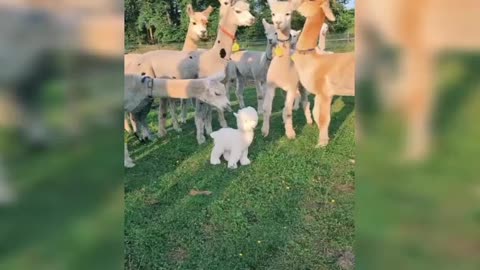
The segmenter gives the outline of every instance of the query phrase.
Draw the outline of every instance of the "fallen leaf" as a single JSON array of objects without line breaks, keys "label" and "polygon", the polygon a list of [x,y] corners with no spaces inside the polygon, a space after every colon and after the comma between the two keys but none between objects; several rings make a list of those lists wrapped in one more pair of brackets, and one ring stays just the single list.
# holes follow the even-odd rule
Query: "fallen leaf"
[{"label": "fallen leaf", "polygon": [[206,195],[207,195],[207,196],[212,194],[212,192],[210,191],[203,191],[195,190],[191,190],[189,194],[191,196]]}]

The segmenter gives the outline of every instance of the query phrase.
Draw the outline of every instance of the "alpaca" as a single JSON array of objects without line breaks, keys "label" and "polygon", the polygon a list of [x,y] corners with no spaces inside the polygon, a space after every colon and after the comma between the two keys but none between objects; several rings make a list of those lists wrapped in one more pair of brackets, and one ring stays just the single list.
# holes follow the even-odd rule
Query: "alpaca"
[{"label": "alpaca", "polygon": [[252,162],[248,158],[248,148],[252,143],[254,136],[254,130],[258,122],[258,115],[253,107],[248,107],[240,110],[236,113],[234,113],[237,121],[237,125],[238,129],[228,128],[223,128],[210,134],[214,141],[214,146],[211,153],[210,163],[213,165],[217,165],[221,163],[220,159],[222,155],[228,163],[228,168],[236,169],[239,161],[241,165],[248,165]]},{"label": "alpaca", "polygon": [[328,24],[324,23],[323,24],[320,30],[320,33],[318,41],[318,47],[320,51],[325,51],[326,47],[326,36],[328,32],[329,28]]},{"label": "alpaca", "polygon": [[[198,50],[198,41],[207,39],[208,35],[207,29],[209,16],[213,12],[214,8],[212,6],[208,6],[208,8],[200,12],[195,12],[191,4],[187,4],[187,13],[189,17],[190,21],[182,51],[192,52]],[[185,124],[186,122],[188,109],[187,105],[186,100],[180,99],[181,116],[180,121],[177,120],[175,100],[169,100],[169,106],[170,112],[172,119],[172,124],[175,131],[182,131],[178,124],[178,122]],[[159,123],[161,122],[160,115],[159,116]]]},{"label": "alpaca", "polygon": [[325,21],[325,17],[332,21],[336,20],[335,19],[328,0],[296,0],[295,4],[298,8],[299,13],[306,17],[306,21],[297,44],[297,50],[293,56],[293,60],[302,84],[310,93],[315,94],[315,103],[313,111],[314,119],[319,129],[319,138],[317,147],[323,147],[327,145],[329,141],[328,127],[330,123],[331,103],[334,95],[352,96],[355,95],[355,62],[354,53],[318,54],[316,52],[321,27]]},{"label": "alpaca", "polygon": [[244,108],[245,104],[243,94],[245,86],[247,80],[253,80],[255,83],[257,94],[257,100],[258,114],[263,115],[263,104],[264,86],[266,79],[267,72],[273,57],[272,52],[272,48],[275,43],[275,28],[264,19],[262,21],[267,39],[267,44],[265,52],[251,51],[240,51],[232,54],[231,58],[234,65],[237,79],[236,94],[240,108]]},{"label": "alpaca", "polygon": [[[221,5],[220,12],[222,16],[219,23],[219,29],[214,46],[210,50],[189,52],[162,50],[149,52],[142,55],[132,69],[127,71],[128,73],[139,74],[144,73],[153,77],[166,77],[174,79],[186,79],[203,78],[226,70],[228,60],[231,54],[233,45],[236,39],[235,36],[236,31],[239,26],[251,26],[256,20],[249,11],[250,5],[243,0],[237,0],[230,3],[227,1],[220,1]],[[198,100],[196,102],[196,112],[195,119],[197,131],[197,141],[200,145],[205,142],[204,132],[211,133],[211,121],[205,121],[208,113],[208,106]],[[162,111],[160,114],[162,118],[161,126],[164,126],[166,111]],[[222,126],[226,126],[226,121],[224,118],[223,113],[219,114]]]},{"label": "alpaca", "polygon": [[265,94],[264,109],[264,116],[262,128],[262,135],[268,136],[270,128],[270,119],[275,90],[278,87],[287,92],[283,114],[286,136],[290,139],[294,139],[296,135],[293,128],[292,117],[292,113],[295,96],[299,90],[302,96],[302,104],[308,125],[313,123],[311,116],[310,107],[307,94],[299,83],[299,77],[290,57],[291,42],[290,41],[291,37],[290,33],[291,15],[293,11],[293,5],[288,2],[282,2],[275,0],[269,0],[269,4],[272,12],[272,20],[275,27],[278,44],[274,50],[275,54],[267,74],[267,86]]},{"label": "alpaca", "polygon": [[[124,102],[124,111],[127,113],[142,111],[150,102],[154,98],[172,97],[173,98],[195,98],[218,108],[221,110],[226,109],[230,110],[230,105],[227,97],[227,93],[223,81],[225,75],[223,72],[213,76],[201,79],[178,80],[160,79],[154,79],[148,76],[142,76],[131,74],[125,75]],[[135,165],[129,155],[127,147],[125,146],[124,163],[125,167],[132,167]]]},{"label": "alpaca", "polygon": [[[201,39],[205,39],[208,37],[207,32],[208,19],[214,8],[210,6],[202,12],[195,12],[189,3],[187,6],[187,12],[190,21],[182,51],[186,51],[188,52],[198,50],[198,43]],[[135,133],[138,133],[137,128],[136,118],[142,118],[142,114],[146,116],[150,110],[151,106],[145,106],[145,111],[140,113],[140,115],[130,115],[130,119],[125,118],[125,130],[129,133],[133,132],[128,123],[130,122]],[[175,100],[169,100],[168,105],[172,119],[173,129],[180,133],[181,130],[177,117],[175,105]],[[133,65],[137,64],[137,61],[142,54],[136,54],[132,53],[124,56],[125,71],[134,69]],[[182,99],[180,102],[182,111],[180,122],[182,123],[186,123],[187,108],[185,103]],[[166,130],[162,128],[162,135],[166,135]],[[152,138],[147,129],[148,138]],[[159,123],[161,122],[159,114]]]}]

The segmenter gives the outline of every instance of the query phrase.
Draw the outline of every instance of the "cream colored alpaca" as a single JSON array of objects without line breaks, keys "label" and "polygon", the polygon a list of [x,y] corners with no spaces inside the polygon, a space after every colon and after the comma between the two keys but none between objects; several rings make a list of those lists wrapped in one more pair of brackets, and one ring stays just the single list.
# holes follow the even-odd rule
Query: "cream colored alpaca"
[{"label": "cream colored alpaca", "polygon": [[268,136],[270,128],[270,119],[275,90],[278,87],[287,92],[283,114],[283,118],[286,136],[290,139],[294,139],[296,135],[293,128],[292,117],[293,106],[296,94],[300,90],[302,97],[302,104],[308,125],[313,123],[311,116],[310,107],[307,95],[299,83],[299,77],[293,64],[290,56],[291,42],[290,25],[294,6],[288,2],[282,2],[274,0],[269,0],[269,4],[272,12],[272,19],[276,32],[278,43],[275,49],[275,54],[267,74],[267,88],[265,93],[264,110],[264,114],[262,132],[263,136]]},{"label": "cream colored alpaca", "polygon": [[257,93],[257,111],[259,115],[263,114],[263,102],[265,85],[267,72],[273,57],[272,53],[272,48],[276,41],[275,28],[264,19],[262,21],[267,41],[265,52],[251,51],[240,51],[232,54],[231,57],[232,63],[235,67],[237,83],[236,90],[236,96],[237,96],[240,108],[244,108],[245,106],[243,92],[244,94],[245,85],[248,80],[253,80],[255,84]]},{"label": "cream colored alpaca", "polygon": [[353,96],[355,93],[355,62],[354,53],[317,54],[315,48],[317,48],[320,30],[324,22],[326,17],[333,22],[335,19],[328,0],[296,0],[295,3],[298,7],[299,12],[306,17],[306,21],[298,42],[296,52],[293,56],[294,63],[299,75],[302,85],[310,92],[316,95],[313,113],[313,117],[319,129],[319,137],[318,146],[322,147],[327,145],[329,141],[329,136],[328,132],[331,116],[331,103],[334,95],[340,95]]},{"label": "cream colored alpaca", "polygon": [[[177,51],[160,50],[149,52],[141,56],[132,70],[127,71],[136,74],[144,73],[153,77],[166,77],[174,79],[189,79],[206,77],[213,74],[226,70],[228,60],[231,54],[232,48],[235,38],[235,34],[238,26],[250,26],[256,21],[249,11],[250,5],[243,0],[238,0],[231,3],[227,1],[220,1],[221,5],[220,12],[223,15],[220,20],[217,38],[213,47],[206,51],[185,52]],[[207,115],[205,105],[197,101],[195,119],[197,130],[197,140],[200,145],[205,142],[204,130],[206,129],[208,134],[211,133],[211,122],[205,119]],[[166,111],[162,111],[161,115],[164,123]],[[226,126],[226,119],[221,119],[223,123],[222,126]]]},{"label": "cream colored alpaca", "polygon": [[[198,42],[207,38],[208,34],[207,30],[208,22],[209,17],[214,8],[210,6],[203,11],[199,12],[195,12],[191,4],[187,4],[187,12],[190,21],[187,33],[182,51],[190,52],[198,50]],[[177,131],[181,131],[181,128],[179,127],[176,112],[175,100],[169,100],[169,105],[170,113],[172,118],[172,122],[173,128]],[[187,109],[188,111],[186,100],[182,99],[180,101],[181,113],[180,123],[186,123],[187,113]],[[159,113],[159,122],[161,122],[160,115]],[[160,113],[161,108],[159,108],[159,112]]]},{"label": "cream colored alpaca", "polygon": [[[187,6],[187,13],[189,17],[189,25],[182,51],[186,51],[188,52],[197,50],[199,41],[208,37],[207,26],[209,17],[214,8],[210,6],[202,12],[195,12],[189,3]],[[168,105],[172,119],[173,129],[179,132],[181,131],[178,121],[175,105],[175,100],[169,100]],[[134,65],[141,54],[128,54],[124,56],[125,70],[130,70],[135,68],[131,65]],[[137,126],[136,121],[130,121],[125,117],[125,130],[130,133],[133,132],[128,122],[131,122],[135,133],[137,131]],[[186,103],[181,100],[182,113],[180,122],[185,123],[187,111]],[[146,111],[150,111],[150,107],[146,107]],[[160,121],[160,115],[159,117],[159,123]]]},{"label": "cream colored alpaca", "polygon": [[[161,98],[165,97],[180,98],[195,98],[218,108],[221,110],[225,109],[229,109],[229,102],[227,96],[227,92],[222,81],[225,76],[224,72],[204,79],[179,80],[159,79],[154,79],[150,77],[130,74],[125,75],[124,87],[124,111],[127,113],[133,113],[144,110],[144,107],[151,103],[152,98]],[[129,155],[127,148],[125,144],[124,162],[124,166],[129,168],[135,166]]]}]

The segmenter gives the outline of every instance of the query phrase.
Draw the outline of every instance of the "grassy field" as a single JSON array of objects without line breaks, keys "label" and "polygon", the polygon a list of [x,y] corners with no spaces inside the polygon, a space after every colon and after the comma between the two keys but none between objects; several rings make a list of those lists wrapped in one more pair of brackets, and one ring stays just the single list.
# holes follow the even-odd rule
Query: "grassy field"
[{"label": "grassy field", "polygon": [[[283,91],[277,90],[273,111],[270,136],[265,138],[260,134],[261,120],[255,134],[255,138],[250,150],[251,165],[234,170],[227,169],[225,163],[216,167],[209,164],[209,157],[212,146],[211,139],[201,146],[196,143],[193,116],[191,111],[187,123],[180,134],[170,129],[168,136],[149,144],[141,144],[132,136],[127,136],[128,145],[137,166],[126,171],[125,182],[125,259],[124,264],[126,269],[339,269],[351,262],[354,237],[354,151],[354,98],[338,98],[334,100],[331,127],[331,143],[324,149],[313,148],[317,141],[318,131],[316,126],[307,126],[301,110],[294,112],[294,125],[298,139],[291,141],[285,137],[281,116],[284,99]],[[249,88],[246,92],[246,104],[256,106],[255,90]],[[149,122],[153,130],[157,128],[156,112],[152,111],[149,116]],[[212,195],[189,196],[191,190],[211,191]],[[230,126],[235,126],[233,114],[226,115]],[[218,129],[218,123],[214,116],[214,129]]]}]

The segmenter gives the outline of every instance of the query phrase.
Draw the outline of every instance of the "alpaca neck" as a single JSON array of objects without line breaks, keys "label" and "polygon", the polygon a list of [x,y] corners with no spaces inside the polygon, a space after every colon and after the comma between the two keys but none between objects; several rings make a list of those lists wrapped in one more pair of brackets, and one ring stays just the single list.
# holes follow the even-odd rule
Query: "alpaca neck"
[{"label": "alpaca neck", "polygon": [[281,30],[277,30],[276,34],[277,32],[278,43],[277,47],[279,47],[279,46],[285,49],[285,53],[286,55],[290,55],[291,39],[290,31],[290,27],[285,28],[287,29]]},{"label": "alpaca neck", "polygon": [[155,79],[153,84],[152,93],[153,97],[160,98],[166,97],[177,98],[182,98],[184,99],[194,97],[201,95],[205,87],[203,80],[177,80],[159,79]]},{"label": "alpaca neck", "polygon": [[190,32],[192,31],[189,28],[189,30],[186,37],[183,47],[182,51],[196,51],[198,48],[198,40],[195,39],[190,36],[194,34]]},{"label": "alpaca neck", "polygon": [[311,17],[307,17],[303,29],[301,33],[298,41],[296,47],[297,50],[307,50],[316,47],[318,43],[320,32],[321,27],[325,21],[325,16],[323,12],[319,12],[318,14]]},{"label": "alpaca neck", "polygon": [[263,53],[260,65],[265,68],[269,66],[272,60],[273,56],[272,50],[273,48],[272,44],[269,42],[267,42],[267,44],[265,52]]},{"label": "alpaca neck", "polygon": [[215,43],[210,52],[213,52],[215,56],[219,55],[221,50],[224,49],[226,54],[225,59],[229,59],[232,51],[232,47],[234,40],[231,36],[235,37],[238,27],[236,24],[232,23],[230,19],[229,20],[230,13],[227,13],[221,20],[219,24],[217,36]]},{"label": "alpaca neck", "polygon": [[252,143],[254,136],[254,131],[250,129],[246,130],[243,130],[239,129],[239,130],[242,134],[243,139],[247,145],[248,146]]}]

